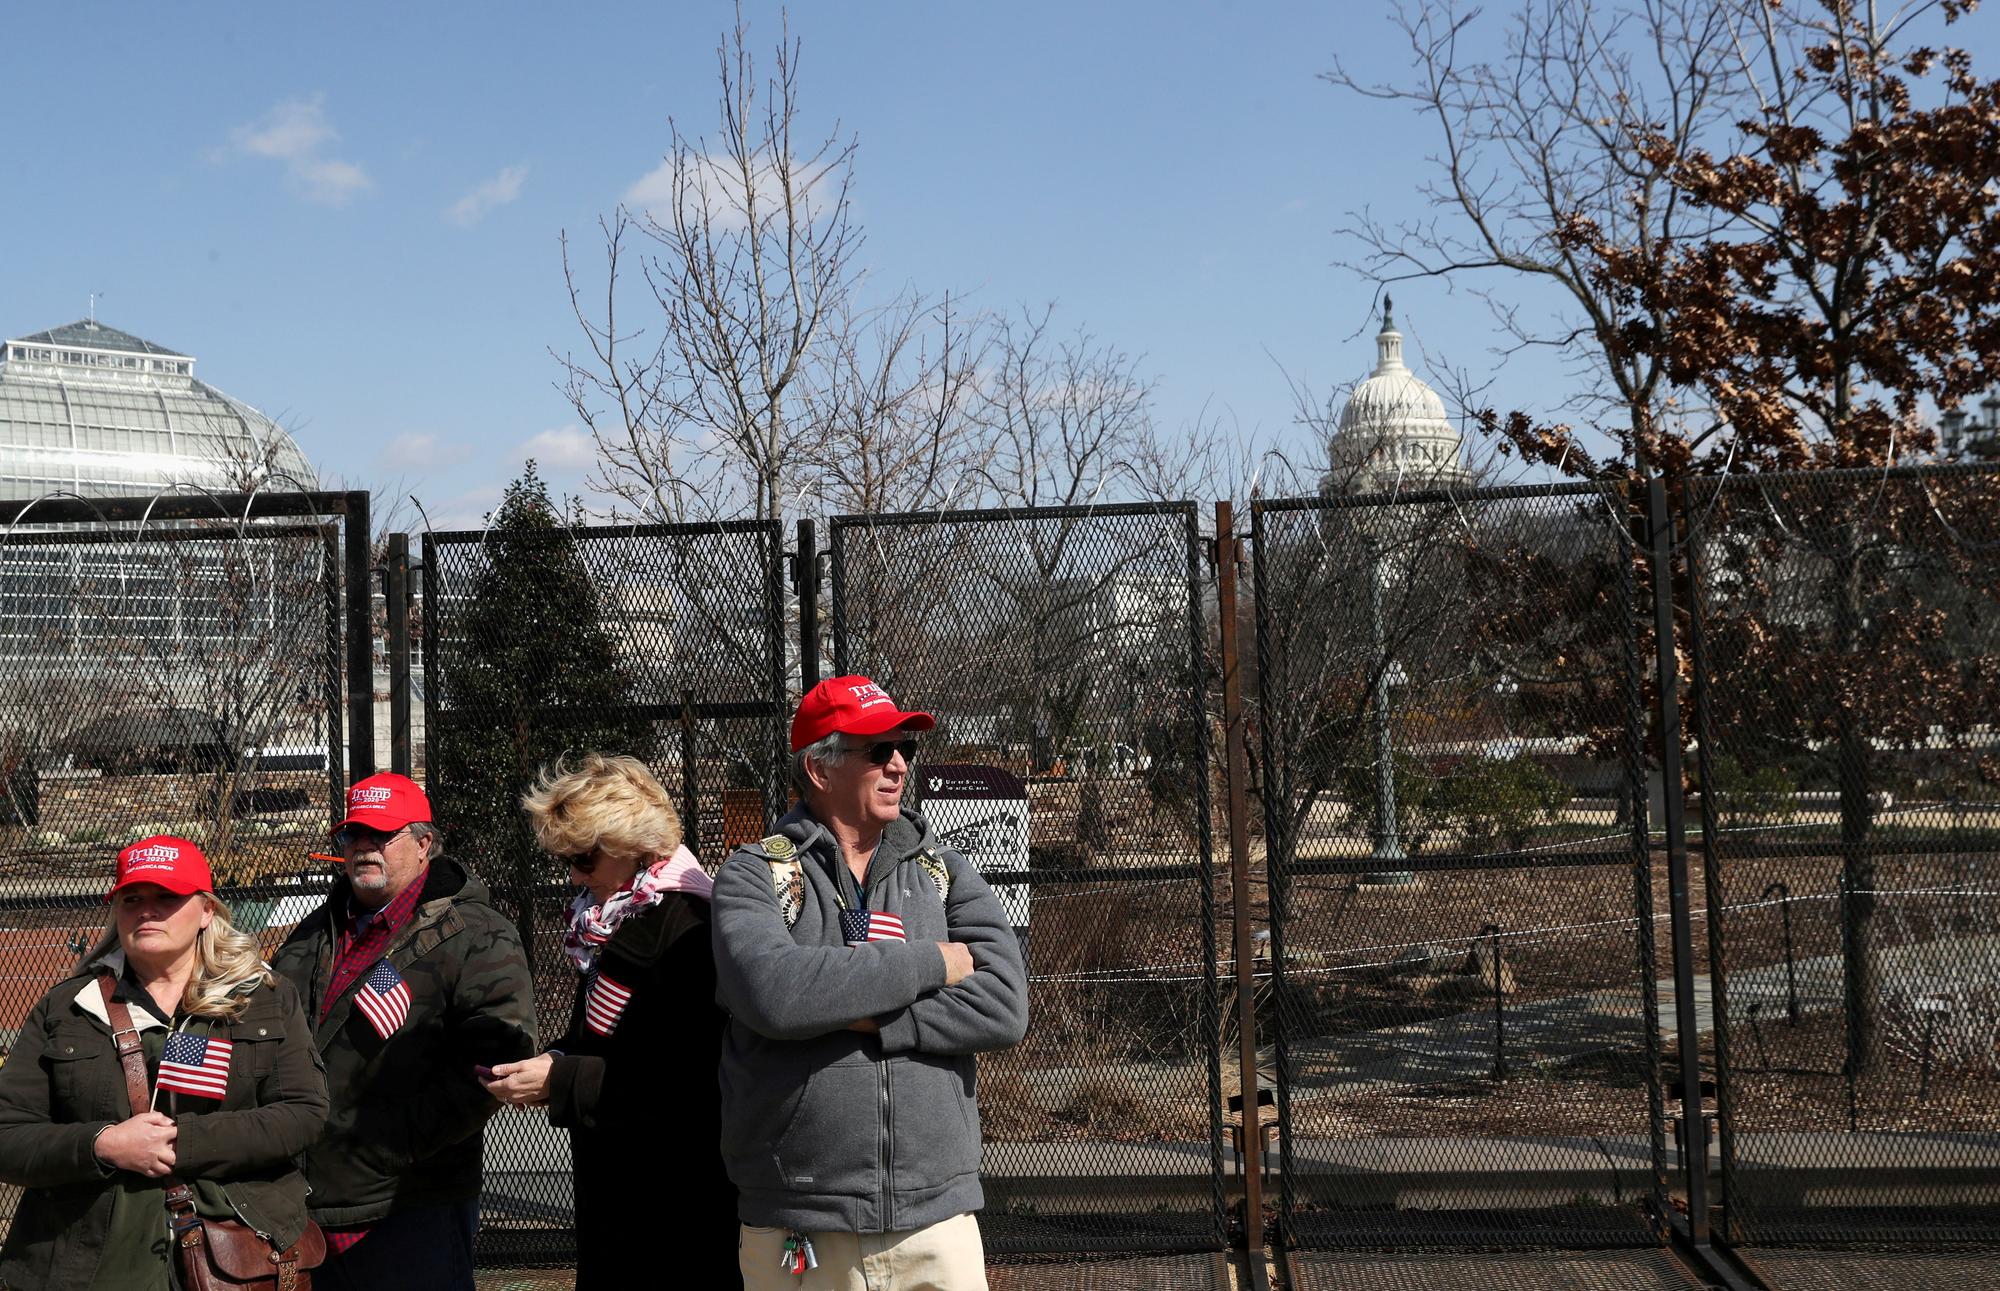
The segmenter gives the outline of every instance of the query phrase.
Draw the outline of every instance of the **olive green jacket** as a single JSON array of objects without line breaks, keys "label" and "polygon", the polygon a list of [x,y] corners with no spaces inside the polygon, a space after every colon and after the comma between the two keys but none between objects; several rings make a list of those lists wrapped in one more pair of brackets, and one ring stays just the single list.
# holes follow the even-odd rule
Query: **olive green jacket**
[{"label": "olive green jacket", "polygon": [[[98,1131],[133,1115],[123,1074],[92,967],[55,986],[29,1013],[0,1073],[0,1180],[26,1188],[0,1255],[0,1286],[25,1291],[84,1291],[98,1274],[120,1174],[100,1164],[92,1149]],[[232,1044],[225,1098],[218,1100],[168,1092],[156,1104],[177,1121],[175,1173],[193,1187],[198,1210],[207,1217],[240,1219],[281,1247],[291,1245],[305,1228],[307,1186],[296,1159],[318,1135],[328,1113],[326,1083],[296,989],[281,980],[256,988],[242,1016],[212,1027]],[[144,1008],[132,1007],[135,1026],[142,1030],[163,1025]],[[105,966],[122,972],[123,956],[115,951]],[[198,1018],[185,1028],[199,1034],[207,1024]]]},{"label": "olive green jacket", "polygon": [[349,896],[345,881],[336,884],[326,903],[305,918],[272,959],[273,968],[299,988],[325,1065],[332,1107],[324,1135],[305,1155],[314,1219],[331,1227],[367,1226],[398,1209],[471,1200],[480,1194],[483,1126],[499,1104],[474,1077],[474,1066],[521,1060],[537,1053],[535,988],[515,925],[490,905],[486,885],[455,862],[433,858],[416,907],[381,957],[395,967],[412,993],[405,1020],[385,1039],[355,1004],[362,974],[322,1011]]}]

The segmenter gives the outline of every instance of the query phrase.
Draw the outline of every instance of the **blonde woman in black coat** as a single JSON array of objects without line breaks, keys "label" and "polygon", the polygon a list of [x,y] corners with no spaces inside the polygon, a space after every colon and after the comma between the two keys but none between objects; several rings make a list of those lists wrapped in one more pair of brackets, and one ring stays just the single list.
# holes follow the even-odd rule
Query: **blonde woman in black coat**
[{"label": "blonde woman in black coat", "polygon": [[[635,758],[590,754],[574,769],[548,769],[522,801],[542,848],[566,862],[570,882],[578,887],[563,948],[579,977],[570,1029],[549,1051],[525,1061],[496,1066],[487,1088],[503,1104],[547,1107],[552,1121],[572,1134],[579,1291],[650,1285],[667,1276],[690,1287],[738,1287],[736,1200],[720,1156],[717,1071],[725,1018],[717,1006],[709,920],[710,880],[682,841],[680,821],[665,790]],[[635,1172],[672,1175],[674,1193],[691,1200],[665,1215],[651,1192],[629,1186]],[[642,1238],[666,1222],[673,1235],[666,1247]]]}]

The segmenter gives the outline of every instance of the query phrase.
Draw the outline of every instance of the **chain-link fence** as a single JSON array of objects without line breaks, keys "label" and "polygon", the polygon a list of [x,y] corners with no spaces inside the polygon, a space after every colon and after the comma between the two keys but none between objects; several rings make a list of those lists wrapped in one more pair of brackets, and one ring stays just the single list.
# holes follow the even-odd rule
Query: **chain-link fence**
[{"label": "chain-link fence", "polygon": [[[97,933],[114,850],[149,831],[186,832],[209,849],[239,922],[277,938],[323,897],[329,874],[310,860],[348,776],[374,769],[369,645],[384,624],[421,646],[425,778],[454,852],[484,875],[532,948],[545,1035],[565,1029],[574,982],[558,948],[569,890],[530,844],[516,798],[532,774],[567,750],[637,752],[676,795],[705,862],[762,833],[784,805],[785,722],[800,686],[829,671],[862,671],[941,719],[914,774],[915,801],[995,882],[1028,950],[1033,1026],[1023,1045],[980,1061],[989,1247],[1021,1286],[1068,1268],[1105,1284],[1213,1284],[1218,1251],[1259,1245],[1263,1217],[1244,1215],[1231,1105],[1276,1096],[1275,1214],[1299,1284],[1443,1285],[1486,1273],[1592,1286],[1685,1284],[1665,1247],[1688,1183],[1671,1102],[1683,1051],[1714,1079],[1720,1236],[1754,1253],[1772,1286],[1826,1282],[1841,1268],[1800,1251],[1865,1245],[1976,1281],[2000,1225],[2000,562],[2000,471],[1930,469],[1731,477],[1678,492],[1680,635],[1659,665],[1643,508],[1600,485],[1257,502],[1251,526],[1257,648],[1238,661],[1250,709],[1250,836],[1243,910],[1216,884],[1210,812],[1223,791],[1208,549],[1189,504],[847,517],[832,522],[824,599],[806,540],[791,589],[778,525],[518,526],[425,536],[414,613],[371,613],[365,496],[33,504],[0,542],[0,1040]],[[566,1138],[537,1113],[506,1110],[492,1123],[480,1258],[487,1263],[568,1262],[573,1208]],[[1240,1091],[1229,932],[1250,920],[1258,1091]],[[1655,689],[1677,670],[1692,687],[1687,786],[1666,782],[1653,754],[1679,716]],[[1671,847],[1686,791],[1695,908],[1670,917]]]},{"label": "chain-link fence", "polygon": [[[571,890],[533,842],[518,797],[543,767],[585,751],[631,754],[647,762],[678,801],[688,844],[712,868],[735,845],[761,837],[782,806],[786,610],[780,532],[775,523],[573,527],[533,513],[480,531],[428,533],[423,545],[422,645],[428,786],[450,850],[490,883],[499,906],[517,921],[536,975],[541,1035],[558,1037],[569,1024],[575,977],[560,948]],[[537,1113],[501,1113],[487,1133],[487,1190],[480,1254],[492,1260],[566,1261],[573,1247],[568,1138]]]},{"label": "chain-link fence", "polygon": [[1724,1214],[1729,1236],[1755,1245],[2000,1242],[2000,699],[2000,470],[1934,469],[1747,476],[1690,484],[1685,498],[1698,747],[1697,782],[1706,877]]},{"label": "chain-link fence", "polygon": [[[128,500],[49,499],[9,506],[0,518],[0,1045],[10,1047],[24,1014],[101,936],[116,851],[149,833],[175,833],[202,845],[240,928],[265,934],[268,946],[317,899],[308,852],[322,844],[330,804],[342,785],[343,568],[357,552],[342,538],[346,495],[166,496]],[[0,1223],[13,1213],[14,1197],[0,1197]]]},{"label": "chain-link fence", "polygon": [[980,1058],[978,1099],[985,1137],[986,1243],[994,1253],[1221,1250],[1225,1242],[1220,1100],[1217,921],[1210,833],[1211,770],[1202,546],[1189,504],[844,517],[832,522],[830,619],[833,668],[872,675],[905,705],[934,711],[940,721],[913,773],[919,803],[949,841],[979,862],[1013,914],[1028,951],[1031,1026],[1021,1046]]},{"label": "chain-link fence", "polygon": [[[1280,1224],[1287,1241],[1305,1249],[1657,1245],[1667,1212],[1658,1012],[1665,932],[1653,915],[1654,870],[1644,828],[1643,716],[1629,508],[1617,489],[1576,487],[1259,502],[1253,510],[1259,697],[1252,742],[1261,782],[1267,863],[1273,894],[1268,1025],[1275,1047],[1281,1159]],[[1303,1258],[1298,1270],[1308,1285],[1340,1284],[1340,1260]]]}]

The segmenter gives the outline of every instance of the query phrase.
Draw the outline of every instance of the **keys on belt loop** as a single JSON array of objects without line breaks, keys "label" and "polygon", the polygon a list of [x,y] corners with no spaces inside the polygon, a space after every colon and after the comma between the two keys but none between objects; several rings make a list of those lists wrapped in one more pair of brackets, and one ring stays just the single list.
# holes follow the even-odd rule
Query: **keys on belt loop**
[{"label": "keys on belt loop", "polygon": [[798,1230],[788,1230],[780,1260],[781,1271],[794,1275],[802,1275],[806,1272],[817,1267],[817,1261],[809,1234]]}]

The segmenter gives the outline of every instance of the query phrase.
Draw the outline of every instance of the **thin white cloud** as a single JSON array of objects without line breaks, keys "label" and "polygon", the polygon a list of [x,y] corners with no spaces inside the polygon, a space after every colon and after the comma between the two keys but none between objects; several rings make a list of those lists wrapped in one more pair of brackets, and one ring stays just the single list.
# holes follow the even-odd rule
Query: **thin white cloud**
[{"label": "thin white cloud", "polygon": [[388,444],[378,456],[378,465],[387,470],[422,471],[450,467],[470,460],[473,455],[472,445],[461,441],[447,440],[428,432],[412,432],[399,436]]},{"label": "thin white cloud", "polygon": [[531,458],[550,471],[582,472],[596,461],[596,445],[590,434],[573,424],[538,432],[519,447],[522,458]]},{"label": "thin white cloud", "polygon": [[372,186],[372,182],[360,166],[343,160],[328,159],[309,161],[294,168],[294,176],[310,201],[327,205],[341,205]]},{"label": "thin white cloud", "polygon": [[278,104],[258,123],[238,127],[231,132],[231,141],[237,150],[250,155],[289,162],[307,159],[317,155],[321,148],[337,139],[337,134],[325,119],[323,95],[315,95],[308,99],[293,99]]},{"label": "thin white cloud", "polygon": [[654,210],[667,211],[674,199],[673,162],[667,158],[632,185],[623,196],[625,204],[637,210]]},{"label": "thin white cloud", "polygon": [[503,487],[497,484],[485,484],[460,492],[428,507],[428,515],[431,526],[439,530],[454,529],[478,529],[484,527],[486,516],[498,507],[503,497]]},{"label": "thin white cloud", "polygon": [[526,164],[504,167],[498,174],[476,186],[464,195],[445,212],[445,219],[461,227],[470,227],[477,224],[494,209],[510,204],[519,198],[529,169]]},{"label": "thin white cloud", "polygon": [[323,94],[291,99],[279,103],[257,121],[232,129],[228,153],[278,162],[285,167],[288,181],[306,200],[325,205],[341,205],[373,186],[372,181],[360,164],[325,154],[340,137],[326,116]]},{"label": "thin white cloud", "polygon": [[[705,206],[717,229],[740,229],[746,227],[743,178],[734,161],[726,156],[690,155],[684,192],[677,192],[673,157],[666,158],[629,187],[623,197],[624,205],[661,223],[669,223],[677,197],[689,203],[691,217]],[[766,162],[751,176],[760,209],[775,211],[782,202],[783,182],[776,168]],[[795,174],[795,194],[810,209],[812,191],[829,173],[824,169],[812,174]]]}]

